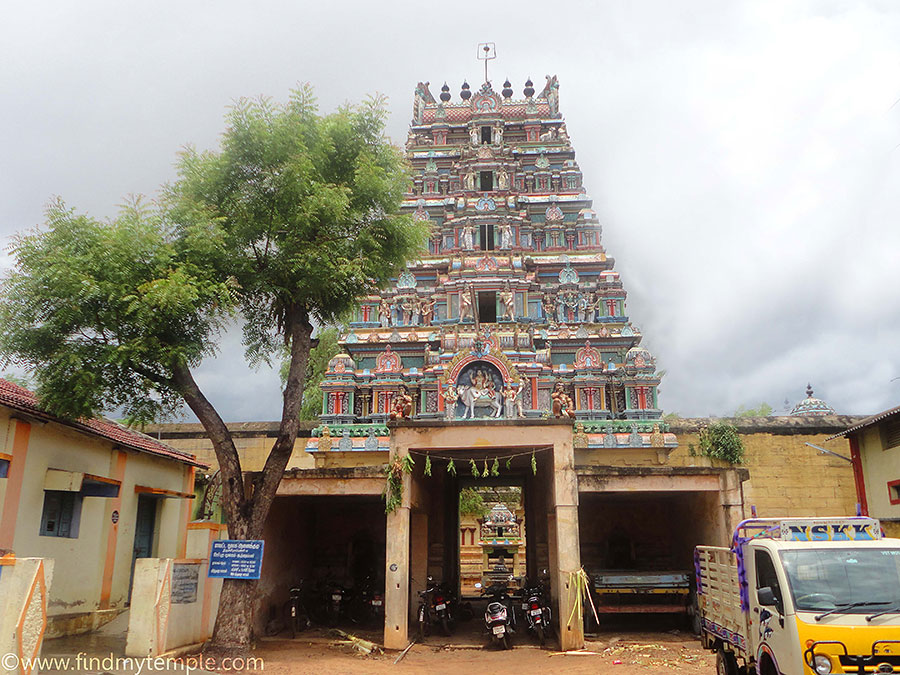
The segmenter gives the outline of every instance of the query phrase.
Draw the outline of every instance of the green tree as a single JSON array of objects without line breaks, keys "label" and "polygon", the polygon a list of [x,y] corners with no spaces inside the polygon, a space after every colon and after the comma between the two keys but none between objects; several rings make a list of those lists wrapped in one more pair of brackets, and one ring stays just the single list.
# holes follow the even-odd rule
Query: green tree
[{"label": "green tree", "polygon": [[[339,337],[339,330],[333,326],[319,331],[317,335],[318,344],[311,349],[308,366],[300,415],[300,419],[308,421],[315,420],[321,414],[323,397],[320,386],[330,360],[340,352]],[[289,369],[290,361],[284,360],[281,366],[281,374],[282,382],[286,382]]]},{"label": "green tree", "polygon": [[754,408],[747,408],[742,405],[734,412],[733,417],[766,417],[772,414],[773,408],[768,403],[763,402]]},{"label": "green tree", "polygon": [[462,515],[473,515],[479,517],[483,517],[487,511],[487,507],[484,499],[477,489],[470,487],[460,489],[459,498],[459,513]]},{"label": "green tree", "polygon": [[[297,435],[314,322],[326,325],[353,306],[357,298],[383,285],[424,243],[423,228],[397,212],[409,182],[401,152],[384,137],[385,106],[381,98],[321,116],[309,86],[293,91],[288,103],[242,99],[228,111],[220,149],[201,153],[188,147],[179,158],[177,180],[165,188],[157,209],[132,200],[112,222],[99,222],[54,202],[48,209],[46,227],[20,236],[14,243],[15,264],[0,287],[0,349],[33,376],[43,404],[56,414],[71,417],[89,416],[121,406],[132,419],[150,420],[187,404],[203,425],[214,447],[222,478],[222,503],[231,539],[259,539]],[[196,383],[192,372],[204,357],[215,352],[220,332],[228,319],[239,319],[249,362],[268,361],[286,351],[288,358],[280,428],[262,471],[254,473],[247,486],[232,436],[215,408]],[[249,650],[254,581],[225,580],[209,653],[221,656]]]}]

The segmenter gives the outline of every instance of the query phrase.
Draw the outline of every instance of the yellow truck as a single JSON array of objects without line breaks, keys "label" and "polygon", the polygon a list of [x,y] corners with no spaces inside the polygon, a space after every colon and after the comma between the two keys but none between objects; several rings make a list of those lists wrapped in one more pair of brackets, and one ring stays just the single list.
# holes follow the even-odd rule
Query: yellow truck
[{"label": "yellow truck", "polygon": [[884,539],[879,520],[863,517],[836,518],[750,519],[739,523],[730,548],[699,545],[695,550],[696,591],[702,641],[705,647],[717,652],[717,675],[827,675],[833,673],[900,673],[900,539]]}]

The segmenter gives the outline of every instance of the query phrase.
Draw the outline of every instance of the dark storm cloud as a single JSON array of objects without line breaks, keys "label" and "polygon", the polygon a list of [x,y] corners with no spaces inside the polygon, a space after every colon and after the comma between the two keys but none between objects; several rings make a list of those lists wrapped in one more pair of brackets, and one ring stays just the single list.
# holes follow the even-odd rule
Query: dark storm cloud
[{"label": "dark storm cloud", "polygon": [[[56,193],[81,210],[107,217],[128,193],[151,193],[172,175],[177,150],[186,143],[214,146],[226,106],[237,97],[264,94],[282,99],[298,80],[314,84],[324,110],[378,91],[390,96],[390,135],[404,142],[415,82],[430,79],[434,93],[446,79],[455,98],[464,78],[476,88],[484,76],[474,54],[479,40],[496,40],[499,58],[490,65],[493,80],[512,79],[517,97],[529,75],[540,89],[546,72],[560,76],[562,110],[604,229],[603,240],[629,291],[629,313],[663,368],[662,405],[681,414],[727,414],[742,404],[797,402],[808,382],[841,413],[870,413],[896,404],[900,394],[897,339],[900,322],[900,287],[895,259],[900,245],[900,149],[900,43],[900,7],[893,2],[576,2],[550,9],[545,3],[460,3],[444,10],[409,2],[364,3],[200,2],[114,3],[37,2],[8,9],[0,33],[0,88],[5,102],[0,113],[0,234],[6,236],[41,222],[43,204]],[[245,367],[237,334],[228,335],[218,358],[203,365],[197,378],[227,420],[277,419],[281,405],[277,372]]]}]

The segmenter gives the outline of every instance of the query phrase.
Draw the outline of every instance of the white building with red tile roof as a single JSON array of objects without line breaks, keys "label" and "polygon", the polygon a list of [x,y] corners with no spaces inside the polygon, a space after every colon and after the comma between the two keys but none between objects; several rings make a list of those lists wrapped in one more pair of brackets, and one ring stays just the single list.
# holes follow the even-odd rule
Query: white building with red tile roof
[{"label": "white building with red tile roof", "polygon": [[192,455],[104,418],[65,420],[44,411],[34,393],[7,380],[0,380],[0,555],[10,552],[18,557],[52,558],[56,563],[48,602],[48,637],[92,630],[115,616],[128,604],[134,560],[140,557],[184,557],[187,526],[193,510],[195,470],[209,468]]}]

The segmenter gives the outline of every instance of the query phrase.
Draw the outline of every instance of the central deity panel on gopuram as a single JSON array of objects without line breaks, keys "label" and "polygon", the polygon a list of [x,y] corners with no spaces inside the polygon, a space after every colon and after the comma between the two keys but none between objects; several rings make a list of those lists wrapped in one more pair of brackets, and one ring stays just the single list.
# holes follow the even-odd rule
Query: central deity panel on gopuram
[{"label": "central deity panel on gopuram", "polygon": [[558,79],[548,76],[540,92],[528,80],[519,99],[507,81],[498,93],[489,82],[473,91],[465,82],[455,102],[446,83],[436,99],[425,82],[416,87],[406,150],[414,178],[402,209],[429,227],[427,249],[379,294],[364,298],[340,339],[341,353],[331,360],[323,384],[323,411],[309,449],[386,450],[387,420],[403,417],[457,424],[471,419],[574,418],[577,431],[593,445],[633,445],[659,434],[656,361],[640,344],[641,334],[626,315],[625,290],[601,244],[601,228],[586,190],[566,124],[560,112]]}]

